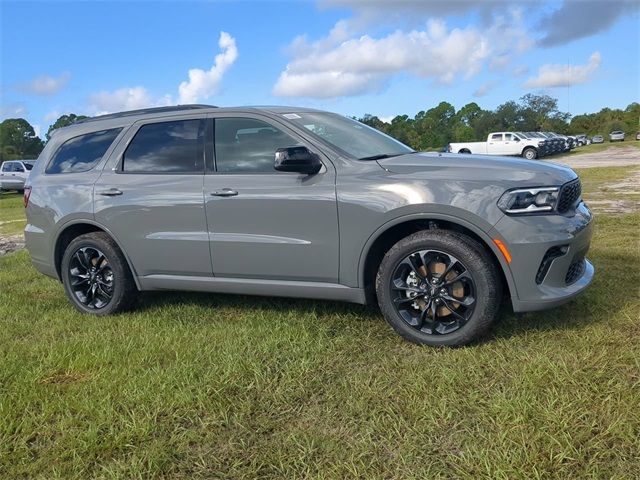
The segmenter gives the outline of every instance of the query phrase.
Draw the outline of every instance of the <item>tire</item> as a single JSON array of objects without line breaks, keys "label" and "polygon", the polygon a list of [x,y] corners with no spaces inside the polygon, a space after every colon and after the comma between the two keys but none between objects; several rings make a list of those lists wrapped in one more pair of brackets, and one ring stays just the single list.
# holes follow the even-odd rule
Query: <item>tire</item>
[{"label": "tire", "polygon": [[537,158],[538,157],[538,153],[536,149],[534,148],[528,147],[523,150],[522,157],[528,160],[533,160]]},{"label": "tire", "polygon": [[123,254],[117,245],[109,235],[103,232],[93,232],[79,236],[70,242],[64,253],[61,266],[61,275],[65,291],[69,299],[76,309],[83,313],[101,316],[109,315],[125,310],[131,306],[137,295],[137,289],[127,262]]},{"label": "tire", "polygon": [[[421,345],[457,347],[469,344],[484,335],[496,319],[502,299],[502,285],[497,267],[481,244],[464,234],[443,230],[424,230],[403,238],[388,251],[381,262],[376,279],[376,290],[379,306],[385,319],[397,333],[407,340]],[[416,259],[422,252],[426,252],[422,258],[422,277],[429,293],[422,298],[404,289],[411,277],[416,278],[417,272],[408,258]],[[436,306],[437,298],[433,295],[443,291],[444,282],[431,288],[437,278],[451,281],[453,273],[453,284],[446,287],[450,293],[440,299],[440,306]],[[447,267],[453,266],[451,272],[441,265],[440,270],[441,277],[432,269],[448,256],[450,262]],[[471,297],[474,301],[468,307],[459,302],[457,307],[450,301],[451,297],[457,298],[462,302],[468,302]],[[462,291],[455,280],[466,273],[471,279],[465,279]],[[409,272],[403,286],[403,270]],[[460,319],[454,317],[453,310],[457,313]],[[426,320],[422,324],[418,318]]]},{"label": "tire", "polygon": [[462,149],[457,153],[462,154],[471,154],[471,151],[470,150],[465,148],[466,149]]}]

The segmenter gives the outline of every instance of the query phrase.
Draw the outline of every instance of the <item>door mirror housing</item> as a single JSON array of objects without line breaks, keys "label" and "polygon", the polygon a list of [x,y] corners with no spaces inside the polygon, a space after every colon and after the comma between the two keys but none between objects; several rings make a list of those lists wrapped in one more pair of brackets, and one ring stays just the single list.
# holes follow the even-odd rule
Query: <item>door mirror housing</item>
[{"label": "door mirror housing", "polygon": [[276,150],[274,166],[275,170],[286,172],[295,172],[309,175],[318,173],[323,165],[317,155],[311,152],[305,146],[296,146],[292,147],[280,148]]}]

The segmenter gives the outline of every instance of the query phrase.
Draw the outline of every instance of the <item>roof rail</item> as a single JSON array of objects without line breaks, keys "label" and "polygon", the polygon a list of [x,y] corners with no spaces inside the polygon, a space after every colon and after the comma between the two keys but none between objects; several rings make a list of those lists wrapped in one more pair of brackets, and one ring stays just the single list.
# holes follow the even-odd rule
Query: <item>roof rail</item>
[{"label": "roof rail", "polygon": [[74,122],[76,124],[86,123],[94,121],[131,116],[148,114],[153,113],[159,113],[198,109],[213,108],[218,108],[218,106],[202,104],[187,104],[185,105],[167,106],[133,110],[90,117]]}]

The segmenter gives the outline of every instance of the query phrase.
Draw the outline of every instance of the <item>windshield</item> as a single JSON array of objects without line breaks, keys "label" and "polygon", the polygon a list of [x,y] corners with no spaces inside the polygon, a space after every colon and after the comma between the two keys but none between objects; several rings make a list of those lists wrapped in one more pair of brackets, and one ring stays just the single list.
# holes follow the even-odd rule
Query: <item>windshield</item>
[{"label": "windshield", "polygon": [[323,140],[354,158],[366,160],[413,153],[414,150],[393,138],[357,121],[337,114],[321,112],[297,112],[282,115],[288,120],[302,126]]},{"label": "windshield", "polygon": [[34,162],[23,162],[24,165],[27,171],[28,169],[28,171],[32,170],[33,166],[34,166]]}]

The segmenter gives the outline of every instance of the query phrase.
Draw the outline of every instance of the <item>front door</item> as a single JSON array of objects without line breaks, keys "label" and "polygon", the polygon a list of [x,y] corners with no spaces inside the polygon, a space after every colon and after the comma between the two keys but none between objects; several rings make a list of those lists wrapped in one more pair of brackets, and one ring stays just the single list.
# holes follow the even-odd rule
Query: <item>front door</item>
[{"label": "front door", "polygon": [[274,169],[274,156],[277,148],[301,145],[314,149],[295,133],[284,126],[269,119],[246,116],[231,116],[214,118],[214,160],[208,167],[204,189],[213,271],[215,277],[223,277],[321,282],[338,283],[338,227],[334,168],[330,161],[321,156],[324,165],[318,174],[313,175],[279,172]]},{"label": "front door", "polygon": [[210,277],[212,273],[203,197],[205,119],[192,118],[183,120],[159,121],[135,125],[114,151],[111,161],[94,186],[95,219],[101,224],[106,226],[115,237],[131,260],[138,276],[157,275],[181,275]]}]

